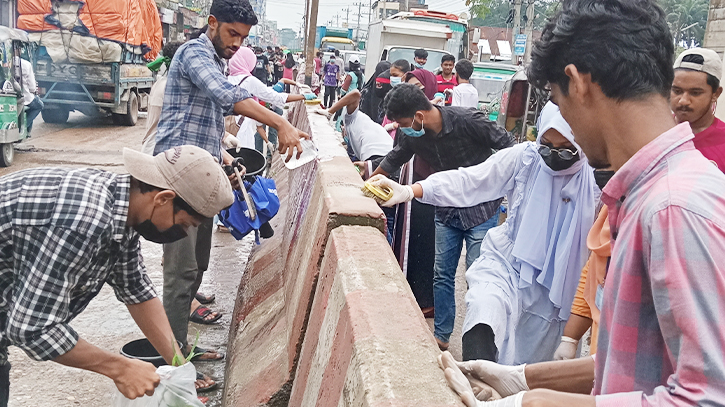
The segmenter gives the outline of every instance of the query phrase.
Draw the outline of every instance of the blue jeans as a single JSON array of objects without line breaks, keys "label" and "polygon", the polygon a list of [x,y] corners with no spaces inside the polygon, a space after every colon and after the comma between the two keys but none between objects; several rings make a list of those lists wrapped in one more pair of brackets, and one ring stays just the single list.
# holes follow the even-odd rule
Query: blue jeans
[{"label": "blue jeans", "polygon": [[463,230],[444,224],[436,216],[435,225],[435,257],[433,287],[435,312],[434,319],[434,336],[443,342],[449,342],[450,336],[453,330],[456,312],[455,297],[455,278],[464,240],[466,244],[466,265],[467,269],[479,256],[481,243],[489,229],[497,226],[499,217],[498,212],[484,223],[467,230]]},{"label": "blue jeans", "polygon": [[[278,145],[278,137],[277,130],[269,126],[264,126],[267,130],[267,135],[270,142],[276,146]],[[263,150],[263,140],[259,133],[255,133],[255,149],[260,152],[264,151]],[[273,105],[272,110],[280,116],[284,114],[284,110],[280,108]],[[268,152],[268,156],[272,154],[272,152]]]},{"label": "blue jeans", "polygon": [[36,118],[43,108],[44,104],[41,99],[37,96],[35,96],[32,102],[25,107],[26,111],[26,115],[27,127],[28,135],[31,132],[34,119]]}]

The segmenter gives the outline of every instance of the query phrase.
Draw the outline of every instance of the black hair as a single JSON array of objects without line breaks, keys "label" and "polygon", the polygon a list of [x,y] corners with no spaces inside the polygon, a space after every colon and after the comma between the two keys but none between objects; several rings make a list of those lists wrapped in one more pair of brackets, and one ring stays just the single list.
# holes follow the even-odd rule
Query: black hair
[{"label": "black hair", "polygon": [[391,64],[391,67],[394,67],[400,70],[404,73],[410,72],[411,68],[410,64],[407,60],[403,59],[399,59],[397,60]]},{"label": "black hair", "polygon": [[255,54],[258,53],[262,53],[263,51],[264,50],[260,47],[255,47],[254,50]]},{"label": "black hair", "polygon": [[337,56],[341,55],[340,54],[339,50],[335,49],[334,51],[334,55]]},{"label": "black hair", "polygon": [[386,96],[383,103],[383,107],[387,116],[391,120],[396,121],[403,118],[409,118],[413,117],[417,111],[430,111],[433,107],[428,99],[421,89],[414,85],[406,83],[404,83],[394,87]]},{"label": "black hair", "polygon": [[318,51],[316,54],[317,57],[322,57],[323,55],[323,53]]},{"label": "black hair", "polygon": [[254,26],[258,23],[258,19],[251,5],[248,0],[213,0],[209,13],[209,14],[214,16],[220,23],[240,23]]},{"label": "black hair", "polygon": [[424,49],[420,48],[422,49],[417,49],[414,51],[414,55],[416,58],[427,59],[428,55],[428,52]]},{"label": "black hair", "polygon": [[272,50],[272,47],[268,45],[267,48],[267,50]]},{"label": "black hair", "polygon": [[294,67],[296,63],[293,56],[291,52],[289,53],[288,53],[285,60],[284,65],[287,68],[292,68]]},{"label": "black hair", "polygon": [[[688,54],[683,57],[682,62],[694,63],[695,64],[704,65],[705,61],[703,55],[693,54]],[[706,72],[707,78],[707,83],[712,89],[714,94],[720,86],[720,80],[714,76]],[[688,68],[678,68],[675,70],[689,70],[696,71]]]},{"label": "black hair", "polygon": [[200,29],[193,32],[189,35],[189,39],[191,40],[199,38],[201,35],[202,34],[206,32],[208,28],[208,24],[205,25]]},{"label": "black hair", "polygon": [[566,65],[573,64],[579,72],[590,74],[592,81],[600,86],[605,96],[621,101],[656,94],[668,98],[673,80],[674,43],[662,9],[656,0],[564,0],[559,12],[550,19],[532,50],[532,59],[527,72],[530,83],[540,89],[546,88],[547,84],[557,84],[564,95],[568,94],[569,80],[564,71]]},{"label": "black hair", "polygon": [[457,75],[461,78],[465,80],[469,80],[473,73],[474,67],[471,61],[467,59],[461,59],[456,63],[455,68]]},{"label": "black hair", "polygon": [[441,59],[441,65],[446,62],[451,61],[455,63],[455,56],[454,56],[451,54],[444,54]]},{"label": "black hair", "polygon": [[[206,217],[200,214],[195,210],[185,201],[177,194],[173,200],[173,210],[174,214],[175,214],[182,210],[186,212],[191,216],[195,218],[202,219],[206,219]],[[133,180],[137,184],[138,188],[142,194],[150,192],[161,191],[165,189],[151,185],[132,177],[132,182]]]},{"label": "black hair", "polygon": [[171,60],[173,60],[175,54],[178,49],[183,43],[181,42],[168,42],[162,49],[162,53],[164,57],[168,57]]}]

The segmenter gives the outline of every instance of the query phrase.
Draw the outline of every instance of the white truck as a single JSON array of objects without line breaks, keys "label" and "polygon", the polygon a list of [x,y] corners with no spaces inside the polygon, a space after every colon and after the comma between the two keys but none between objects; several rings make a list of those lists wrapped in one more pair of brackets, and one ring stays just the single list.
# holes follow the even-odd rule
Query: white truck
[{"label": "white truck", "polygon": [[386,19],[372,22],[369,27],[367,47],[366,65],[374,68],[377,63],[384,60],[393,62],[399,59],[404,59],[412,62],[414,58],[414,50],[421,48],[425,49],[429,52],[425,69],[433,71],[439,67],[443,56],[450,53],[445,51],[447,42],[452,37],[453,33],[451,29],[445,25],[433,23],[400,19]]}]

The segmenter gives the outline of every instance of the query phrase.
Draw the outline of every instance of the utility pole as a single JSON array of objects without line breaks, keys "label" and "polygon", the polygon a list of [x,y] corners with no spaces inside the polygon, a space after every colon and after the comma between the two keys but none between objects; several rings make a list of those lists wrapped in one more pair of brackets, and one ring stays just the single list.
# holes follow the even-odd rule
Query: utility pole
[{"label": "utility pole", "polygon": [[319,0],[310,0],[310,7],[307,11],[307,38],[305,62],[305,84],[311,87],[312,83],[312,76],[314,73],[315,41],[317,21],[318,14]]},{"label": "utility pole", "polygon": [[527,20],[526,22],[525,33],[527,37],[524,59],[524,63],[525,65],[529,63],[531,57],[531,53],[533,42],[533,28],[535,15],[534,2],[533,0],[528,0],[529,2],[526,13]]},{"label": "utility pole", "polygon": [[512,35],[511,43],[512,53],[511,60],[513,65],[517,65],[518,60],[518,56],[516,56],[514,51],[515,47],[516,36],[520,33],[520,26],[521,12],[522,0],[515,0],[514,9],[514,17]]},{"label": "utility pole", "polygon": [[348,28],[349,26],[349,7],[348,7],[346,8],[345,9],[346,14],[345,21],[346,27],[344,28]]},{"label": "utility pole", "polygon": [[368,15],[368,26],[370,25],[373,11],[372,6],[372,0],[369,0],[369,5],[370,11]]},{"label": "utility pole", "polygon": [[360,3],[357,3],[358,7],[357,29],[356,34],[356,42],[359,41],[360,22],[360,18],[362,3],[358,2]]}]

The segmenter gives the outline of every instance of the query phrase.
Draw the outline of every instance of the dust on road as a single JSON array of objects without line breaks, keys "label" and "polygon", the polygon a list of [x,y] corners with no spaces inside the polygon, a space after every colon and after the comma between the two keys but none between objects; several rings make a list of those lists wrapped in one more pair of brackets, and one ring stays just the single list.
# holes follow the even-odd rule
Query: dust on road
[{"label": "dust on road", "polygon": [[[90,166],[123,173],[122,152],[123,147],[139,149],[145,130],[145,120],[141,118],[135,127],[114,126],[109,118],[91,118],[72,113],[67,125],[45,124],[39,116],[35,123],[33,137],[18,145],[14,165],[8,168],[0,168],[0,175],[32,167],[64,166],[79,167]],[[73,406],[104,407],[112,405],[111,397],[117,392],[112,380],[101,375],[48,362],[37,362],[30,359],[19,348],[11,347],[9,353],[12,369],[10,375],[10,407],[69,407]],[[189,334],[192,340],[198,330],[200,334],[199,346],[225,352],[230,321],[238,285],[254,242],[249,238],[238,243],[230,234],[214,232],[210,267],[206,273],[200,291],[209,294],[216,294],[216,302],[210,307],[225,314],[216,324],[211,326],[192,324]],[[82,314],[70,323],[81,337],[100,348],[116,353],[126,342],[143,337],[122,303],[118,301],[107,285]],[[142,252],[148,273],[160,294],[162,285],[161,246],[142,240]],[[220,406],[221,402],[225,361],[196,363],[197,369],[220,381],[219,391],[203,394],[210,397],[209,407]]]}]

